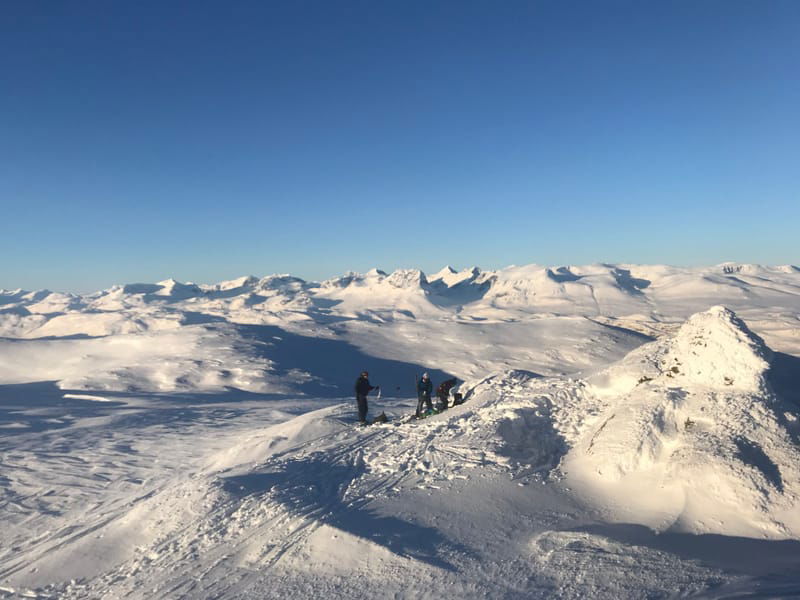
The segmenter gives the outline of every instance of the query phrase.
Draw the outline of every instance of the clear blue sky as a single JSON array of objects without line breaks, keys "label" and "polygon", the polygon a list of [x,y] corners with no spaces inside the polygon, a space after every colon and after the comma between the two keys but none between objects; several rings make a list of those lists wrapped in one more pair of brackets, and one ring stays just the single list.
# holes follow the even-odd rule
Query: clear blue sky
[{"label": "clear blue sky", "polygon": [[775,264],[800,262],[800,2],[788,1],[540,2],[319,1],[189,2],[26,2],[4,2],[0,16],[0,200],[0,286],[88,291],[117,283],[167,278],[211,282],[250,273],[289,272],[310,279],[377,267],[503,266],[514,263],[579,264],[603,261],[709,265],[726,260]]}]

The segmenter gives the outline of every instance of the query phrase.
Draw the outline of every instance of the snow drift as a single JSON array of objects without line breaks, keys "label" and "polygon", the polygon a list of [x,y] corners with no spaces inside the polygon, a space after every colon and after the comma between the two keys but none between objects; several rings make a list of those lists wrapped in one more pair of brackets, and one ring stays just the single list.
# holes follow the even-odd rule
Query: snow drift
[{"label": "snow drift", "polygon": [[492,422],[497,452],[509,454],[519,470],[539,465],[539,469],[563,478],[574,492],[612,521],[643,524],[657,531],[679,531],[777,539],[800,538],[800,515],[796,509],[800,490],[800,451],[798,447],[798,407],[775,395],[768,380],[772,351],[731,310],[718,306],[692,316],[676,333],[639,347],[622,360],[588,379],[551,381],[512,373],[497,376],[477,386],[473,392],[482,405],[476,412],[484,422]]}]

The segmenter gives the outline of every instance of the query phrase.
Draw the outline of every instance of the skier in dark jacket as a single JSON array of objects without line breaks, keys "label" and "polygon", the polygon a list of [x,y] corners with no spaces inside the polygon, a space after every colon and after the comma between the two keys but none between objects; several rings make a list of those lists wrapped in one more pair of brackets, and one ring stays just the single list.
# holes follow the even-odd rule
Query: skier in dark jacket
[{"label": "skier in dark jacket", "polygon": [[418,401],[416,413],[417,419],[421,416],[423,404],[425,404],[426,408],[429,413],[433,412],[433,407],[431,399],[431,395],[433,387],[430,379],[428,373],[424,373],[421,380],[418,383],[417,387],[418,397]]},{"label": "skier in dark jacket", "polygon": [[451,378],[443,382],[437,387],[436,394],[439,402],[437,407],[440,411],[448,409],[450,391],[457,383],[457,378]]},{"label": "skier in dark jacket", "polygon": [[368,411],[367,394],[372,390],[377,388],[379,386],[371,386],[371,385],[368,379],[368,371],[363,371],[355,384],[355,391],[358,408],[359,422],[362,424],[366,424],[366,416]]}]

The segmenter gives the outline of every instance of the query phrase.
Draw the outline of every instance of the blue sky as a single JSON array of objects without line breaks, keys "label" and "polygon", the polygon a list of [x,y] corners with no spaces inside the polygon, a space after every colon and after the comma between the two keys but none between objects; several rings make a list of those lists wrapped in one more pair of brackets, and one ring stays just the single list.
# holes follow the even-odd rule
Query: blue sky
[{"label": "blue sky", "polygon": [[367,268],[470,266],[612,262],[711,264],[728,260],[777,264],[800,262],[797,230],[800,219],[800,3],[792,1],[548,2],[113,2],[85,0],[79,3],[8,2],[0,15],[0,199],[5,217],[0,224],[0,286],[88,291],[123,282],[175,279],[211,282],[247,274],[289,272],[312,280]]}]

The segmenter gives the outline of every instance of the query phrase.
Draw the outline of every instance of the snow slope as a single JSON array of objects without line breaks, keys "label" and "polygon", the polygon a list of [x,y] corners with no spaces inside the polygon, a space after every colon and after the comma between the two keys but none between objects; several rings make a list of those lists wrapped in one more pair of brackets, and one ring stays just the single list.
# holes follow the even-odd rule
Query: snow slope
[{"label": "snow slope", "polygon": [[[314,596],[583,597],[599,592],[621,598],[703,592],[731,579],[718,568],[640,543],[632,545],[592,531],[583,508],[559,485],[531,472],[519,479],[491,452],[474,446],[476,432],[450,426],[471,420],[467,407],[417,425],[388,425],[359,430],[346,423],[351,407],[333,405],[269,427],[268,409],[251,405],[246,412],[226,419],[228,432],[209,430],[220,417],[199,420],[158,432],[157,417],[142,403],[135,433],[118,421],[80,433],[61,429],[58,435],[39,436],[35,443],[41,456],[50,454],[57,443],[72,445],[69,460],[52,452],[49,473],[22,469],[21,457],[35,445],[33,439],[23,440],[11,461],[15,507],[35,506],[37,510],[13,512],[7,536],[12,545],[0,556],[2,588],[30,597],[87,598],[277,598],[291,595]],[[207,439],[200,457],[193,441]],[[132,447],[123,455],[114,449],[123,443]],[[172,449],[167,457],[158,454],[165,443]],[[161,466],[148,465],[156,456]]]},{"label": "snow slope", "polygon": [[[800,587],[800,527],[799,510],[800,269],[726,264],[694,269],[642,265],[528,266],[491,271],[446,269],[430,278],[417,270],[352,274],[317,284],[282,274],[199,286],[173,281],[126,285],[84,296],[15,290],[0,292],[0,505],[6,540],[0,548],[0,597],[98,598],[442,597],[581,598],[796,596]],[[435,381],[458,376],[467,403],[420,422],[402,422],[413,409],[413,377],[428,369]],[[366,367],[386,396],[370,406],[393,417],[389,424],[354,429],[351,390],[354,375]]]}]

